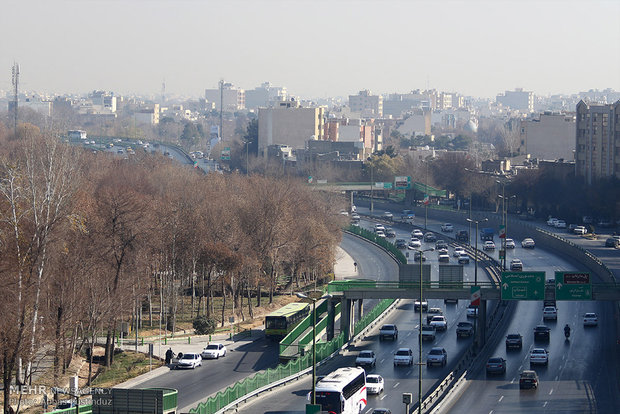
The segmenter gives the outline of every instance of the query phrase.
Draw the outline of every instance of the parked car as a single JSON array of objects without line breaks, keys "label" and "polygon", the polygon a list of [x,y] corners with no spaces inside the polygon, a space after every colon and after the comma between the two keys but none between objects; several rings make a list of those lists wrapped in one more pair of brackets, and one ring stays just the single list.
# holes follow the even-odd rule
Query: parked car
[{"label": "parked car", "polygon": [[492,241],[485,241],[484,245],[483,246],[483,250],[494,250],[495,248],[495,243]]},{"label": "parked car", "polygon": [[470,322],[464,321],[462,322],[458,322],[457,326],[456,331],[457,338],[468,337],[472,336],[474,331],[473,328],[473,324]]},{"label": "parked car", "polygon": [[486,374],[506,374],[506,360],[501,357],[492,357],[487,360],[486,366]]},{"label": "parked car", "polygon": [[427,242],[432,242],[436,241],[436,237],[434,233],[427,232],[429,233],[424,234],[424,241]]},{"label": "parked car", "polygon": [[557,311],[556,307],[552,306],[545,306],[543,310],[543,320],[557,320]]},{"label": "parked car", "polygon": [[210,343],[202,350],[201,357],[204,359],[217,359],[220,357],[225,357],[227,350],[224,344],[218,343]]},{"label": "parked car", "polygon": [[429,340],[433,341],[435,339],[436,335],[436,330],[434,326],[428,325],[423,325],[421,329],[422,340]]},{"label": "parked car", "polygon": [[587,326],[597,326],[598,322],[598,317],[596,313],[590,312],[584,314],[584,318],[583,321],[584,327]]},{"label": "parked car", "polygon": [[505,241],[505,247],[508,249],[514,249],[516,246],[514,240],[510,238],[507,238]]},{"label": "parked car", "polygon": [[438,331],[446,331],[447,329],[447,322],[445,316],[441,315],[435,315],[431,320],[430,325],[434,327]]},{"label": "parked car", "polygon": [[550,328],[545,325],[539,325],[534,328],[534,339],[536,340],[540,340],[549,341],[550,337]]},{"label": "parked car", "polygon": [[535,243],[533,239],[531,238],[525,238],[521,243],[522,248],[533,248],[535,247]]},{"label": "parked car", "polygon": [[398,330],[396,325],[392,324],[385,324],[380,328],[379,335],[379,339],[382,340],[385,338],[389,338],[395,341],[398,337]]},{"label": "parked car", "polygon": [[399,348],[396,352],[394,356],[394,366],[401,365],[409,365],[409,366],[413,365],[413,351],[409,348]]},{"label": "parked car", "polygon": [[470,263],[470,259],[468,255],[466,254],[464,254],[459,256],[458,261],[459,264],[468,264]]},{"label": "parked car", "polygon": [[548,351],[544,348],[533,348],[530,354],[530,365],[548,365],[549,359],[549,355]]},{"label": "parked car", "polygon": [[375,374],[371,374],[366,377],[366,381],[367,393],[372,394],[381,394],[384,390],[384,378],[380,375]]},{"label": "parked car", "polygon": [[538,386],[539,380],[536,372],[532,370],[525,370],[520,373],[519,384],[519,389],[528,389],[532,388],[536,389]]},{"label": "parked car", "polygon": [[512,334],[508,334],[505,341],[506,349],[507,350],[514,348],[521,349],[522,349],[522,335],[518,333],[514,333]]},{"label": "parked car", "polygon": [[396,248],[400,249],[404,249],[407,248],[408,244],[406,240],[402,239],[396,239],[395,244]]},{"label": "parked car", "polygon": [[442,223],[441,230],[443,232],[452,232],[454,229],[453,225],[450,223],[444,223],[443,225]]},{"label": "parked car", "polygon": [[175,366],[176,369],[194,369],[198,366],[202,366],[202,358],[200,354],[194,353],[184,353],[178,360]]},{"label": "parked car", "polygon": [[517,258],[513,258],[510,263],[510,270],[517,271],[519,271],[523,270],[523,265],[521,260]]},{"label": "parked car", "polygon": [[376,357],[374,351],[370,350],[362,350],[358,355],[355,361],[355,365],[359,367],[365,367],[374,368],[376,364]]},{"label": "parked car", "polygon": [[447,351],[442,347],[433,347],[430,351],[427,357],[427,367],[431,367],[433,365],[438,365],[445,366],[447,363]]}]

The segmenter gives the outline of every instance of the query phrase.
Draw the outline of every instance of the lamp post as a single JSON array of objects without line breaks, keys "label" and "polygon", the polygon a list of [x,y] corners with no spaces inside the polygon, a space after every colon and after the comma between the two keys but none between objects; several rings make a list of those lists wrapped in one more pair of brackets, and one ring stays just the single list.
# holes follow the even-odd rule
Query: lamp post
[{"label": "lamp post", "polygon": [[[475,264],[474,281],[474,285],[477,286],[477,281],[478,259],[477,260],[478,252],[478,237],[475,236],[475,241],[474,258]],[[479,314],[477,306],[476,308],[476,315],[474,319],[474,342],[477,343],[477,321]],[[475,224],[476,234],[477,236],[478,232],[478,227],[479,223],[488,221],[488,217],[481,220],[473,220],[468,218],[467,221]]]},{"label": "lamp post", "polygon": [[374,185],[373,168],[372,157],[369,157],[368,160],[370,164],[371,172],[370,190],[371,197],[370,206],[370,210],[371,216],[374,211],[373,189]]},{"label": "lamp post", "polygon": [[324,295],[317,299],[300,292],[296,292],[296,296],[300,298],[312,301],[313,307],[313,331],[312,354],[312,385],[311,404],[316,406],[316,397],[315,393],[316,389],[316,304],[317,300],[325,299],[329,299],[333,296],[329,294]]},{"label": "lamp post", "polygon": [[419,387],[418,404],[418,413],[421,414],[422,412],[422,364],[422,344],[423,346],[422,337],[422,331],[423,319],[422,315],[423,289],[423,253],[429,251],[433,251],[433,248],[432,248],[422,250],[418,249],[414,249],[419,255],[420,267],[419,290],[420,303],[419,314],[419,359],[418,364],[419,370],[418,389]]}]

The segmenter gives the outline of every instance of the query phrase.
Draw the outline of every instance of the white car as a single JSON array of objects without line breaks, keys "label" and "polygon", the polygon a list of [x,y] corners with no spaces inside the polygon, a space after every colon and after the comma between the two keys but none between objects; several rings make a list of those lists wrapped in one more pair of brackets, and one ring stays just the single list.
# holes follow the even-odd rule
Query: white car
[{"label": "white car", "polygon": [[440,252],[438,256],[438,261],[441,262],[449,262],[450,258],[450,257],[446,250],[445,252]]},{"label": "white car", "polygon": [[555,223],[555,227],[557,228],[561,228],[563,229],[567,227],[566,222],[563,220],[559,220]]},{"label": "white car", "polygon": [[380,238],[386,238],[386,234],[382,230],[378,230],[377,232],[376,230],[376,236]]},{"label": "white car", "polygon": [[533,239],[531,238],[525,238],[521,243],[522,248],[533,248],[535,247],[535,243]]},{"label": "white car", "polygon": [[387,211],[383,213],[382,216],[384,219],[391,220],[393,219],[393,214],[391,212]]},{"label": "white car", "polygon": [[505,241],[505,247],[508,249],[512,249],[516,248],[516,245],[513,239],[507,238]]},{"label": "white car", "polygon": [[521,260],[517,258],[515,258],[511,260],[510,265],[510,270],[517,271],[522,271],[523,269],[523,264]]},{"label": "white car", "polygon": [[543,310],[543,320],[557,320],[557,311],[556,307],[552,306],[545,306]]},{"label": "white car", "polygon": [[584,316],[583,322],[584,326],[597,326],[598,322],[598,318],[596,313],[585,313]]},{"label": "white car", "polygon": [[467,309],[467,317],[477,317],[478,315],[478,307],[471,305],[469,305]]},{"label": "white car", "polygon": [[409,366],[413,365],[413,353],[411,349],[409,348],[399,348],[396,352],[394,356],[394,366],[401,365],[409,365]]},{"label": "white car", "polygon": [[466,253],[463,247],[456,247],[454,250],[453,255],[454,257],[458,257],[462,255],[465,255]]},{"label": "white car", "polygon": [[355,365],[358,366],[374,368],[376,364],[376,359],[374,351],[370,350],[362,350],[358,355],[355,362]]},{"label": "white car", "polygon": [[412,238],[408,244],[408,248],[411,249],[420,248],[421,246],[421,242],[420,240],[416,238]]},{"label": "white car", "polygon": [[578,234],[582,235],[587,234],[587,229],[584,227],[586,226],[576,226],[573,231],[576,234]]},{"label": "white car", "polygon": [[441,226],[441,231],[444,232],[452,232],[454,229],[452,224],[450,223],[446,223]]},{"label": "white car", "polygon": [[414,229],[411,234],[412,237],[418,238],[422,238],[424,236],[423,232],[419,229]]},{"label": "white car", "polygon": [[375,224],[374,229],[375,232],[380,231],[385,231],[385,228],[383,224],[377,223],[379,224]]},{"label": "white car", "polygon": [[530,358],[530,365],[548,365],[549,357],[548,352],[546,349],[542,348],[535,348],[531,351]]},{"label": "white car", "polygon": [[557,218],[550,217],[547,221],[547,225],[553,227],[554,227],[558,220]]},{"label": "white car", "polygon": [[446,331],[447,329],[447,323],[446,318],[442,315],[435,315],[431,320],[429,325],[435,328],[436,331]]},{"label": "white car", "polygon": [[458,264],[468,264],[470,263],[470,259],[468,255],[466,254],[462,254],[464,255],[460,255],[458,259]]},{"label": "white car", "polygon": [[384,390],[384,380],[382,376],[375,374],[371,374],[366,377],[366,383],[367,393],[372,394],[381,394]]},{"label": "white car", "polygon": [[202,358],[200,354],[194,353],[184,353],[178,360],[175,366],[176,369],[194,369],[198,366],[202,366]]},{"label": "white car", "polygon": [[495,243],[492,241],[485,241],[484,245],[483,246],[483,250],[495,250]]},{"label": "white car", "polygon": [[227,350],[224,344],[218,343],[210,343],[202,350],[201,357],[204,359],[217,359],[220,357],[225,357]]}]

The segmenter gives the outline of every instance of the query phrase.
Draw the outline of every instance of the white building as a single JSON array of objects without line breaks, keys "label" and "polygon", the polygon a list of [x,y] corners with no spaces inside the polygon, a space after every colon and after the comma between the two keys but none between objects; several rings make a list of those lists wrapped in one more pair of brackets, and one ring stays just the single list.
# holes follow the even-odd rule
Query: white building
[{"label": "white building", "polygon": [[523,113],[532,113],[534,110],[534,96],[533,92],[523,91],[523,88],[518,88],[513,91],[505,91],[505,95],[499,95],[496,97],[496,101],[506,107],[513,109],[518,110]]},{"label": "white building", "polygon": [[205,89],[205,98],[207,102],[215,105],[215,109],[219,111],[220,109],[220,105],[222,102],[225,111],[232,112],[245,109],[245,91],[236,87],[230,83],[223,83],[222,88],[210,89]]},{"label": "white building", "polygon": [[546,112],[520,122],[520,152],[523,154],[529,154],[531,158],[535,158],[547,160],[554,160],[563,159],[570,162],[574,159],[575,141],[575,130],[576,126],[574,114],[567,114]]}]

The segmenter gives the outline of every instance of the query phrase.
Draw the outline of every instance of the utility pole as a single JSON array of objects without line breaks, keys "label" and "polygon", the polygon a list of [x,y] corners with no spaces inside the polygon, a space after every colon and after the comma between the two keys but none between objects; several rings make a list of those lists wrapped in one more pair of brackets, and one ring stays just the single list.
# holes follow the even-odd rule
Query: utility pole
[{"label": "utility pole", "polygon": [[222,78],[219,83],[220,89],[220,138],[222,142],[223,140],[223,95],[224,81]]},{"label": "utility pole", "polygon": [[18,99],[19,83],[19,79],[20,69],[18,64],[14,63],[12,70],[12,84],[14,88],[14,133],[16,139],[18,135]]}]

